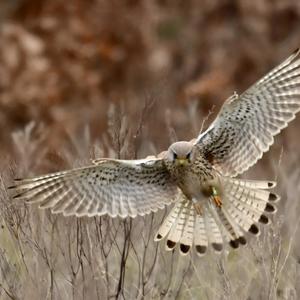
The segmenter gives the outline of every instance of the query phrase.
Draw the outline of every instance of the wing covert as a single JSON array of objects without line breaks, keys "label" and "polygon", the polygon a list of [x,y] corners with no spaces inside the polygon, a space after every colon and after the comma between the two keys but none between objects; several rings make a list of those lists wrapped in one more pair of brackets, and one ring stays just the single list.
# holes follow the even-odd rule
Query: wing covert
[{"label": "wing covert", "polygon": [[236,93],[226,100],[217,117],[208,129],[203,133],[199,135],[195,143],[210,159],[216,169],[226,176],[235,176],[243,172],[256,163],[269,148],[273,144],[274,136],[287,126],[289,122],[295,118],[295,114],[300,110],[300,51],[299,48],[296,52],[239,96]]}]

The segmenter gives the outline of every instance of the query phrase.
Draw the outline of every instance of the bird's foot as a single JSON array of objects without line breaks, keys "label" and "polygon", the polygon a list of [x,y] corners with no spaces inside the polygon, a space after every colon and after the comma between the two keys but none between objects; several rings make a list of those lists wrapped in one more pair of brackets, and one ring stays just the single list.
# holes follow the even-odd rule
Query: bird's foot
[{"label": "bird's foot", "polygon": [[221,208],[222,204],[222,200],[220,196],[219,195],[218,191],[216,187],[212,186],[212,197],[214,201],[216,206],[220,208]]},{"label": "bird's foot", "polygon": [[221,208],[222,204],[222,200],[221,197],[216,195],[216,196],[213,197],[215,204],[217,207]]}]

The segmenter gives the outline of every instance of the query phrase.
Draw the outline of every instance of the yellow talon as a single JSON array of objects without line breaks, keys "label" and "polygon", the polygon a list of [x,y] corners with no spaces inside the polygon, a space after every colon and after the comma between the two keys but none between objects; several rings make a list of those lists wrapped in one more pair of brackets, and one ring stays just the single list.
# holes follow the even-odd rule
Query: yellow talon
[{"label": "yellow talon", "polygon": [[222,200],[220,196],[214,196],[213,198],[215,202],[216,206],[220,208],[222,205]]},{"label": "yellow talon", "polygon": [[222,200],[220,196],[219,197],[218,192],[216,188],[214,187],[212,187],[212,192],[214,201],[216,205],[216,206],[220,208],[222,205]]}]

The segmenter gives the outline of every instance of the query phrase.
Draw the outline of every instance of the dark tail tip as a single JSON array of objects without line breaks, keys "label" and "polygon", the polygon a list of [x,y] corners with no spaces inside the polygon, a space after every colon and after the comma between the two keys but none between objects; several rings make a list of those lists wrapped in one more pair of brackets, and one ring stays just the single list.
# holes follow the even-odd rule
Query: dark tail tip
[{"label": "dark tail tip", "polygon": [[273,193],[270,193],[269,195],[269,199],[268,200],[272,202],[274,202],[278,200],[279,200],[279,196]]},{"label": "dark tail tip", "polygon": [[265,209],[266,212],[268,212],[272,213],[276,211],[275,207],[269,203],[267,203]]},{"label": "dark tail tip", "polygon": [[203,255],[205,254],[207,250],[207,246],[200,245],[196,245],[195,247],[197,252],[199,255]]},{"label": "dark tail tip", "polygon": [[269,221],[268,217],[264,216],[266,215],[261,215],[259,221],[260,223],[267,224],[269,223]]},{"label": "dark tail tip", "polygon": [[238,238],[239,243],[242,245],[246,245],[247,243],[247,242],[244,236],[242,236]]},{"label": "dark tail tip", "polygon": [[183,254],[187,254],[189,252],[190,248],[190,246],[189,245],[181,244],[180,245],[180,249]]},{"label": "dark tail tip", "polygon": [[211,244],[214,250],[218,252],[221,252],[223,248],[223,245],[220,243],[213,243]]},{"label": "dark tail tip", "polygon": [[259,231],[258,227],[254,224],[252,224],[248,231],[253,234],[256,235],[260,232]]},{"label": "dark tail tip", "polygon": [[239,247],[239,243],[238,239],[234,240],[231,240],[229,243],[229,244],[232,248],[237,249]]},{"label": "dark tail tip", "polygon": [[168,249],[170,249],[171,250],[175,248],[176,244],[177,243],[170,240],[167,240],[167,244],[166,242]]},{"label": "dark tail tip", "polygon": [[162,235],[159,234],[159,232],[156,236],[156,238],[155,238],[157,241],[162,239]]}]

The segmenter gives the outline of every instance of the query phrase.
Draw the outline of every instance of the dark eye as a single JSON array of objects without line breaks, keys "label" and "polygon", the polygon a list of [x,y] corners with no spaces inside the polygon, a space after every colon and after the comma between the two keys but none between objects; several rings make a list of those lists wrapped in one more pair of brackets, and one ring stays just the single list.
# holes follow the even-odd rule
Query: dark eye
[{"label": "dark eye", "polygon": [[173,159],[176,160],[178,156],[177,155],[174,151],[173,153]]},{"label": "dark eye", "polygon": [[189,153],[186,155],[186,159],[190,160],[191,156],[191,153]]}]

